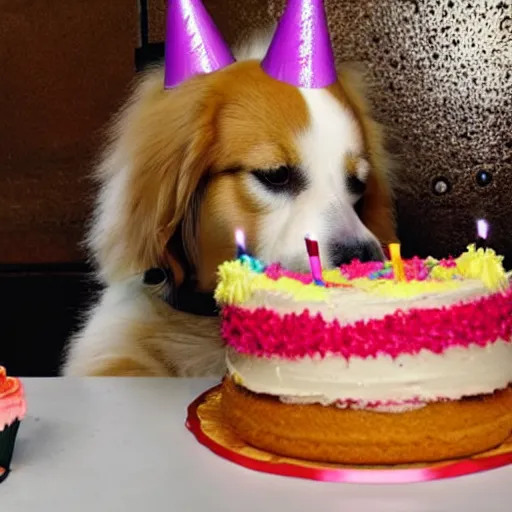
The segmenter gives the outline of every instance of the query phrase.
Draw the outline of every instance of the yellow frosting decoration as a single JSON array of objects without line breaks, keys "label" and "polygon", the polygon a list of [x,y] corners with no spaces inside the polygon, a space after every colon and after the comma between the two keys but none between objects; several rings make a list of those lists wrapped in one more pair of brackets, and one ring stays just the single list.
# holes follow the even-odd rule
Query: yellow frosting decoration
[{"label": "yellow frosting decoration", "polygon": [[331,269],[329,270],[323,270],[322,275],[324,282],[339,284],[352,284],[346,277],[342,275],[339,269]]},{"label": "yellow frosting decoration", "polygon": [[[408,298],[427,293],[443,293],[460,287],[463,279],[472,279],[479,280],[493,292],[507,287],[510,276],[505,271],[502,264],[503,257],[498,255],[491,249],[476,249],[475,245],[469,245],[466,252],[457,258],[453,267],[440,266],[433,258],[426,259],[432,267],[429,278],[425,280],[398,281],[389,279],[377,279],[361,278],[349,280],[338,269],[324,270],[322,274],[324,282],[336,284],[348,284],[352,287],[374,295],[396,298]],[[264,290],[280,292],[289,295],[296,301],[311,302],[319,302],[327,300],[329,293],[329,288],[312,283],[306,284],[294,279],[283,276],[276,280],[263,273],[253,271],[249,263],[237,259],[220,264],[218,272],[219,280],[215,293],[215,300],[221,304],[242,304],[248,301],[255,290]]]},{"label": "yellow frosting decoration", "polygon": [[254,290],[270,290],[279,291],[290,294],[296,301],[324,301],[327,297],[327,288],[312,284],[306,285],[291,278],[283,277],[278,280],[274,280],[261,273],[256,273],[251,270],[248,264],[243,263],[239,260],[225,262],[219,266],[218,273],[218,283],[214,295],[215,300],[220,304],[241,304],[247,301],[251,296]]},{"label": "yellow frosting decoration", "polygon": [[460,273],[456,267],[447,267],[437,266],[432,268],[430,275],[431,278],[443,281],[448,281],[453,279],[458,276],[460,277]]},{"label": "yellow frosting decoration", "polygon": [[279,291],[289,294],[296,300],[324,301],[327,296],[327,290],[325,287],[314,284],[304,284],[294,279],[286,277],[282,277],[277,280],[272,279],[263,274],[259,274],[254,283],[254,289],[261,289]]},{"label": "yellow frosting decoration", "polygon": [[457,271],[464,277],[470,279],[479,279],[491,290],[497,290],[502,289],[507,286],[508,282],[507,276],[502,265],[503,257],[496,254],[494,250],[488,248],[484,250],[483,248],[476,249],[475,245],[473,244],[468,246],[466,252],[456,259]]},{"label": "yellow frosting decoration", "polygon": [[218,267],[218,283],[214,295],[215,300],[221,304],[226,304],[243,303],[251,296],[253,289],[252,284],[256,274],[252,273],[248,265],[244,264],[239,260],[235,260],[225,262]]},{"label": "yellow frosting decoration", "polygon": [[365,278],[360,278],[352,281],[355,287],[376,295],[397,298],[408,298],[417,296],[424,293],[429,293],[444,292],[455,289],[460,286],[460,282],[454,281],[401,281],[397,282],[389,279],[373,280]]}]

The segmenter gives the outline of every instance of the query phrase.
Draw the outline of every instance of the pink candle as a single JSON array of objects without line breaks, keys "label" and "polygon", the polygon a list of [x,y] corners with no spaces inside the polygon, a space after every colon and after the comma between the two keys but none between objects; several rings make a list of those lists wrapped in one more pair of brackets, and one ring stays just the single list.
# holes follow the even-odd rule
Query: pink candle
[{"label": "pink candle", "polygon": [[323,281],[322,272],[322,268],[319,253],[319,248],[318,243],[314,236],[308,234],[305,238],[306,246],[309,258],[310,267],[312,276],[315,283],[319,285],[324,285]]}]

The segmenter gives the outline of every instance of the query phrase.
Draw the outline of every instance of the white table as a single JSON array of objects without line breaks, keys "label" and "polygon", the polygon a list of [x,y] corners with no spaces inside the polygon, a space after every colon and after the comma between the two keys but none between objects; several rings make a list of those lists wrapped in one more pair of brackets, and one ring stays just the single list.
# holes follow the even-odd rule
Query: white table
[{"label": "white table", "polygon": [[145,379],[24,379],[30,412],[20,427],[11,474],[0,486],[0,512],[193,512],[197,511],[242,512],[332,511],[361,512],[488,512],[512,510],[512,467],[448,480],[417,484],[384,486],[325,483],[268,475],[248,470],[220,458],[198,443],[184,425],[187,405],[200,393],[216,382],[211,380]]}]

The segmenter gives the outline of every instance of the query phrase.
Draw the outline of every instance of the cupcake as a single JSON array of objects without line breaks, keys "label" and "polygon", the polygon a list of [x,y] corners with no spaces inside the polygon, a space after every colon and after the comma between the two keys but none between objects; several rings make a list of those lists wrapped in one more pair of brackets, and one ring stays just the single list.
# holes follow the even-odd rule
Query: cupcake
[{"label": "cupcake", "polygon": [[11,377],[7,377],[5,369],[0,365],[0,482],[4,480],[7,476],[9,471],[16,437],[20,422],[24,417],[26,410],[26,405],[23,386],[19,379]]}]

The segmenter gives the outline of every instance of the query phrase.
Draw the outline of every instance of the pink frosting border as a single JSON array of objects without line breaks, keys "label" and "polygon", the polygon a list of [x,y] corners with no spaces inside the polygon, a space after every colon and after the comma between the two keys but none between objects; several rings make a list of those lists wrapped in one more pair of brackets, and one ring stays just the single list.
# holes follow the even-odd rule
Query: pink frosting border
[{"label": "pink frosting border", "polygon": [[0,434],[6,426],[10,426],[17,419],[21,421],[24,417],[26,413],[26,403],[24,395],[24,388],[22,382],[16,378],[18,386],[12,394],[7,394],[0,399]]},{"label": "pink frosting border", "polygon": [[[416,407],[421,407],[427,402],[419,397],[414,397],[414,398],[403,400],[379,400],[367,401],[356,399],[341,399],[336,401],[336,405],[341,408],[362,408],[371,410],[386,407],[399,407],[408,406],[412,409]],[[435,400],[437,402],[446,400],[441,397]]]},{"label": "pink frosting border", "polygon": [[292,360],[307,356],[337,354],[347,359],[354,356],[365,358],[385,354],[395,358],[402,354],[416,354],[425,349],[439,354],[454,346],[466,347],[471,344],[483,346],[501,339],[510,340],[512,336],[512,287],[505,292],[494,294],[469,303],[435,309],[416,309],[405,312],[400,310],[381,319],[358,322],[341,327],[338,321],[326,322],[320,314],[313,316],[306,310],[300,314],[293,313],[282,315],[265,308],[250,310],[236,306],[225,307],[222,312],[221,334],[226,343],[240,353],[266,357],[276,356]]},{"label": "pink frosting border", "polygon": [[[382,279],[391,280],[395,278],[393,269],[390,265],[387,269],[383,261],[362,262],[356,259],[350,263],[342,265],[338,269],[341,275],[350,280],[361,278],[372,278],[372,276]],[[416,256],[410,259],[403,259],[405,275],[407,280],[416,280],[423,281],[429,279],[430,267],[427,263],[428,259],[422,259]],[[264,272],[266,276],[273,280],[277,280],[284,277],[298,281],[304,284],[312,284],[312,278],[311,273],[304,273],[296,272],[286,269],[277,263],[267,266]],[[446,268],[451,268],[456,267],[456,261],[451,258],[439,260],[436,265]]]}]

